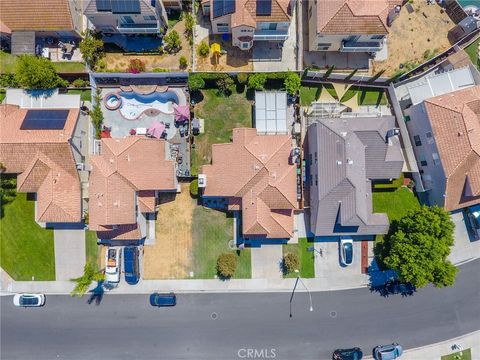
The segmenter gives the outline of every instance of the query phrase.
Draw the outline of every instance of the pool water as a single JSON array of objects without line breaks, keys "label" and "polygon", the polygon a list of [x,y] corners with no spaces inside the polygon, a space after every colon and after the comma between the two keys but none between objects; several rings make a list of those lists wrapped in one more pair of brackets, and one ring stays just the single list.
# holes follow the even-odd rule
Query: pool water
[{"label": "pool water", "polygon": [[480,8],[480,0],[458,0],[458,1],[461,6],[465,8],[467,6],[475,6],[479,8]]},{"label": "pool water", "polygon": [[176,93],[170,91],[162,93],[155,92],[151,94],[145,95],[132,92],[122,92],[118,93],[122,100],[122,104],[120,108],[121,113],[127,120],[133,120],[137,118],[145,111],[151,109],[156,109],[166,114],[171,114],[174,112],[173,107],[173,103],[178,104],[179,101]]}]

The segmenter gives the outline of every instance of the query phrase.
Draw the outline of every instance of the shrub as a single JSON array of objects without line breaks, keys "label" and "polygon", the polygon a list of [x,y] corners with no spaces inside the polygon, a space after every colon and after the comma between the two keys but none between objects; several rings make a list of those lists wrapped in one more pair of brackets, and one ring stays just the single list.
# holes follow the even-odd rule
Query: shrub
[{"label": "shrub", "polygon": [[216,82],[216,84],[218,89],[219,95],[225,95],[229,94],[230,90],[230,87],[234,85],[234,81],[231,77],[227,76],[229,77],[219,78]]},{"label": "shrub", "polygon": [[206,58],[209,54],[210,51],[209,46],[205,41],[203,41],[198,45],[197,50],[197,52],[200,57]]},{"label": "shrub", "polygon": [[243,84],[242,85],[247,83],[248,79],[248,74],[246,73],[241,73],[237,74],[237,80],[239,84]]},{"label": "shrub", "polygon": [[172,53],[177,52],[181,47],[181,41],[178,33],[176,30],[172,30],[171,32],[164,36],[163,40],[166,46],[168,51]]},{"label": "shrub", "polygon": [[195,25],[195,20],[191,13],[192,12],[186,12],[184,13],[185,25],[185,34],[188,40],[190,45],[193,45],[193,29]]},{"label": "shrub", "polygon": [[258,90],[264,90],[264,87],[267,77],[265,73],[255,73],[248,76],[248,88]]},{"label": "shrub", "polygon": [[95,68],[96,71],[105,71],[107,66],[105,59],[101,59],[97,61]]},{"label": "shrub", "polygon": [[87,30],[82,40],[79,45],[79,49],[82,55],[83,59],[90,68],[95,69],[97,64],[98,60],[102,58],[104,54],[103,49],[104,44],[99,33],[89,30]]},{"label": "shrub", "polygon": [[182,69],[186,69],[188,65],[188,61],[186,57],[185,56],[181,56],[179,59],[179,67]]},{"label": "shrub", "polygon": [[69,84],[59,77],[51,61],[43,57],[37,57],[30,55],[20,55],[15,66],[15,82],[23,88],[30,89],[50,89],[58,87],[62,87]]},{"label": "shrub", "polygon": [[284,81],[284,85],[286,90],[288,94],[293,95],[294,95],[300,90],[301,84],[301,80],[298,74],[294,72],[289,72],[287,76]]},{"label": "shrub", "polygon": [[196,73],[192,74],[191,74],[188,79],[188,85],[191,91],[196,91],[201,89],[205,87],[205,82],[201,75],[202,74]]},{"label": "shrub", "polygon": [[197,197],[198,195],[198,179],[194,179],[190,184],[190,193],[192,197]]},{"label": "shrub", "polygon": [[77,88],[81,88],[89,86],[89,85],[88,81],[84,80],[80,78],[77,78],[79,79],[75,79],[72,83],[72,86]]},{"label": "shrub", "polygon": [[160,55],[163,55],[165,50],[163,45],[161,45],[158,47],[158,51]]},{"label": "shrub", "polygon": [[9,88],[7,87],[15,88],[19,86],[16,80],[15,79],[15,74],[5,73],[7,74],[1,74],[0,77],[0,87],[2,87]]},{"label": "shrub", "polygon": [[158,72],[156,73],[161,72],[168,72],[169,70],[162,68],[155,67],[157,68],[153,68],[152,71],[153,72]]},{"label": "shrub", "polygon": [[98,281],[96,282],[104,281],[105,277],[103,273],[96,271],[94,266],[91,262],[87,262],[84,267],[84,273],[81,277],[70,280],[76,282],[76,286],[72,291],[70,296],[77,296],[81,297],[85,294],[93,281]]},{"label": "shrub", "polygon": [[142,60],[138,59],[131,59],[128,66],[127,71],[133,74],[137,74],[145,71],[145,64]]},{"label": "shrub", "polygon": [[93,124],[95,128],[95,135],[96,139],[100,139],[103,122],[104,116],[103,118],[103,113],[101,109],[101,91],[98,87],[94,96],[94,102],[95,104],[92,109],[90,113],[90,117]]},{"label": "shrub", "polygon": [[299,268],[300,263],[298,255],[297,255],[293,253],[287,253],[284,257],[284,261],[283,259],[285,269],[287,273],[291,273],[295,271],[293,270],[298,270]]},{"label": "shrub", "polygon": [[230,278],[235,274],[236,266],[236,255],[233,253],[223,253],[218,257],[217,264],[217,272],[220,277],[225,278]]}]

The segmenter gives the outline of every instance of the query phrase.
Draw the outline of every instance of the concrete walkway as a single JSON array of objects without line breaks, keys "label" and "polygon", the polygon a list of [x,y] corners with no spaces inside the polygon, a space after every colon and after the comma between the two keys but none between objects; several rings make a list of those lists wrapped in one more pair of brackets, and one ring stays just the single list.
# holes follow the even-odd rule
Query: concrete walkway
[{"label": "concrete walkway", "polygon": [[281,279],[282,277],[281,269],[280,267],[283,255],[282,245],[271,245],[267,246],[263,246],[260,248],[251,248],[252,279]]},{"label": "concrete walkway", "polygon": [[56,281],[69,280],[82,275],[84,266],[86,262],[85,235],[85,229],[54,229],[55,267]]}]

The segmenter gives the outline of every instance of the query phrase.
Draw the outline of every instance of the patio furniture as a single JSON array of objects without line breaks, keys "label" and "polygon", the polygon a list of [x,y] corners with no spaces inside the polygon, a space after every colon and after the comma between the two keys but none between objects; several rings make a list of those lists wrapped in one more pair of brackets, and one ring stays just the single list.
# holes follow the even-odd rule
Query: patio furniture
[{"label": "patio furniture", "polygon": [[140,128],[136,128],[136,134],[139,135],[147,135],[147,128],[141,127]]},{"label": "patio furniture", "polygon": [[136,130],[132,128],[129,133],[131,134],[129,135],[136,135]]},{"label": "patio furniture", "polygon": [[46,59],[50,59],[50,53],[48,48],[47,47],[43,47],[41,52],[43,57],[48,58]]},{"label": "patio furniture", "polygon": [[152,125],[150,127],[147,132],[148,135],[159,139],[161,138],[165,130],[165,124],[161,123],[157,121],[154,121]]}]

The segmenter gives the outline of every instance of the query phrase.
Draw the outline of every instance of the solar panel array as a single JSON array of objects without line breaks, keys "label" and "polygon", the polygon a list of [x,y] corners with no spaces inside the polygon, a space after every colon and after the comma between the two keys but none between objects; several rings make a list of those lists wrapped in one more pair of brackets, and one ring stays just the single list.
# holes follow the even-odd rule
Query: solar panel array
[{"label": "solar panel array", "polygon": [[272,1],[270,0],[257,0],[256,3],[256,15],[259,16],[267,16],[271,15],[272,3]]},{"label": "solar panel array", "polygon": [[69,112],[69,110],[62,110],[56,109],[54,110],[28,110],[20,128],[22,130],[60,130],[64,128]]},{"label": "solar panel array", "polygon": [[96,0],[97,11],[111,11],[112,13],[123,14],[137,14],[141,13],[140,4],[140,0]]},{"label": "solar panel array", "polygon": [[215,18],[230,14],[235,12],[235,0],[213,0],[213,17]]}]

